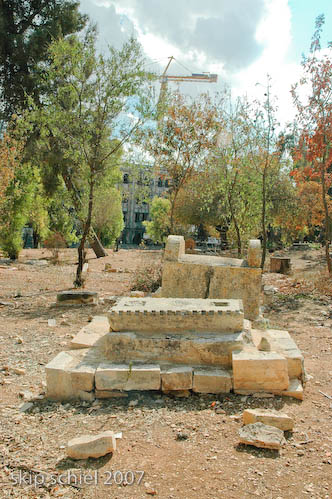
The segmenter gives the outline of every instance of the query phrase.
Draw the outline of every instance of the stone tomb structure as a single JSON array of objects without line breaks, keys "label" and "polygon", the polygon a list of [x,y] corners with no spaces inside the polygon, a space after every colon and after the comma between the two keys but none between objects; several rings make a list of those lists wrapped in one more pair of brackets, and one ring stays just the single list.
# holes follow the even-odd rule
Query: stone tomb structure
[{"label": "stone tomb structure", "polygon": [[287,331],[271,330],[262,331],[251,329],[251,322],[244,317],[242,299],[163,298],[131,298],[121,297],[111,308],[107,317],[95,317],[91,323],[80,331],[71,342],[70,350],[59,353],[46,367],[47,397],[57,400],[107,398],[132,390],[161,390],[167,393],[178,393],[191,390],[200,393],[227,393],[233,390],[237,393],[246,394],[258,392],[266,392],[303,398],[303,357]]},{"label": "stone tomb structure", "polygon": [[168,236],[164,258],[162,281],[162,287],[159,294],[163,297],[181,298],[238,299],[243,300],[245,318],[255,321],[259,317],[262,280],[262,272],[260,267],[261,259],[261,244],[259,240],[253,240],[249,241],[248,255],[247,260],[234,258],[227,258],[216,256],[185,254],[185,242],[183,236]]}]

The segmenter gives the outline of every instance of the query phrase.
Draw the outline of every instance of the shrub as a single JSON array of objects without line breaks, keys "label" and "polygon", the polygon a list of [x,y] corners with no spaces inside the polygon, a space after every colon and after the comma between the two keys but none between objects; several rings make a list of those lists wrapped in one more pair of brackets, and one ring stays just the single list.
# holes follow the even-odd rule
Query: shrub
[{"label": "shrub", "polygon": [[136,270],[133,279],[131,287],[131,291],[142,291],[146,292],[151,293],[157,290],[161,286],[162,274],[162,268],[161,263],[158,264],[150,265]]},{"label": "shrub", "polygon": [[195,241],[192,239],[190,238],[185,240],[185,249],[188,250],[194,250],[195,248]]}]

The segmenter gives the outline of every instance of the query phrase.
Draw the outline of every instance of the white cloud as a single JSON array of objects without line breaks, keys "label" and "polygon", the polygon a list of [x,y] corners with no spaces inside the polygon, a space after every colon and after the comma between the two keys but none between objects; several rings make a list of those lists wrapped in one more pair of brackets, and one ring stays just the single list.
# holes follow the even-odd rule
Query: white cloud
[{"label": "white cloud", "polygon": [[[279,96],[279,119],[283,122],[292,117],[293,110],[290,92],[291,84],[298,80],[301,69],[300,65],[287,59],[292,39],[291,32],[291,12],[287,0],[216,0],[120,0],[82,0],[82,9],[90,14],[98,23],[102,40],[118,46],[131,34],[137,35],[148,58],[152,60],[161,60],[160,64],[153,67],[157,73],[161,73],[166,65],[168,57],[172,55],[193,72],[210,71],[219,75],[219,84],[180,84],[181,91],[192,95],[200,92],[221,90],[225,83],[231,85],[233,96],[247,94],[249,98],[259,98],[264,96],[264,88],[255,83],[265,84],[267,72],[272,77],[272,93]],[[184,68],[172,63],[169,74],[187,74]]]}]

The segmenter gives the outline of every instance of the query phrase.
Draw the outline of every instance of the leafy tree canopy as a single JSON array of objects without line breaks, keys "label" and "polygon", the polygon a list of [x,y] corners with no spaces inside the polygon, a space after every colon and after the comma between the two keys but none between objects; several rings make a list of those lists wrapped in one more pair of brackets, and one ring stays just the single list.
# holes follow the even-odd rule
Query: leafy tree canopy
[{"label": "leafy tree canopy", "polygon": [[53,40],[65,35],[83,30],[88,18],[78,12],[79,2],[71,0],[0,0],[0,115],[6,122],[18,110],[26,106],[28,94],[36,103],[40,103],[41,96],[46,90],[42,78],[42,68],[36,66],[40,63],[49,60],[48,47]]}]

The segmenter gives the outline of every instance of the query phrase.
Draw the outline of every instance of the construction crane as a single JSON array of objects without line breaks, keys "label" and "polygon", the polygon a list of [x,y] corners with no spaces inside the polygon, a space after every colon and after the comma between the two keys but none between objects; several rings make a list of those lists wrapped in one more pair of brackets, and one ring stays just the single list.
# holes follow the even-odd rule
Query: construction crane
[{"label": "construction crane", "polygon": [[185,82],[195,82],[212,83],[216,83],[218,79],[217,74],[212,74],[208,72],[198,73],[193,73],[188,76],[184,76],[166,75],[167,71],[171,63],[175,58],[171,55],[163,73],[160,77],[161,83],[160,93],[157,105],[157,112],[159,117],[161,116],[163,104],[165,97],[167,89],[167,85],[168,81]]}]

